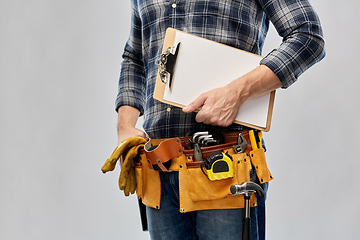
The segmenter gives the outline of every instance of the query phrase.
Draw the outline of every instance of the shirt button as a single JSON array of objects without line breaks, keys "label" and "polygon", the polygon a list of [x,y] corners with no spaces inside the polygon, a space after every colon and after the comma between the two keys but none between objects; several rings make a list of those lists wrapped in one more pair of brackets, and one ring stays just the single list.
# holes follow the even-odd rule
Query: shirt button
[{"label": "shirt button", "polygon": [[172,111],[171,110],[171,108],[169,107],[165,110],[168,112]]},{"label": "shirt button", "polygon": [[172,5],[172,8],[176,8],[177,6],[176,2],[175,4],[174,2]]}]

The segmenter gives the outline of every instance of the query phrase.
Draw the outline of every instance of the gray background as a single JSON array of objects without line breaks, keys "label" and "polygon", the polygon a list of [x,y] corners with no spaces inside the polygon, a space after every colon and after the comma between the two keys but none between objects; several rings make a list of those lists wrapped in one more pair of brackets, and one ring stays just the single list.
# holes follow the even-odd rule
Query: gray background
[{"label": "gray background", "polygon": [[[0,239],[9,240],[32,239],[149,239],[148,234],[141,232],[138,209],[135,195],[127,198],[118,189],[117,183],[119,170],[103,175],[99,169],[117,144],[116,129],[116,115],[114,107],[122,51],[129,32],[129,1],[125,0],[65,0],[61,1],[45,0],[0,0],[0,151]],[[357,18],[360,1],[312,0],[319,14],[325,31],[327,55],[325,59],[301,76],[299,81],[287,90],[277,91],[271,131],[264,134],[268,149],[268,163],[275,180],[271,182],[267,205],[267,235],[269,240],[296,239],[358,239],[360,207],[358,201],[360,194],[356,182],[360,164],[357,152],[359,146],[358,133],[359,115],[357,111],[360,98],[358,92],[358,43],[360,39]],[[282,42],[272,28],[264,50],[264,55]]]}]

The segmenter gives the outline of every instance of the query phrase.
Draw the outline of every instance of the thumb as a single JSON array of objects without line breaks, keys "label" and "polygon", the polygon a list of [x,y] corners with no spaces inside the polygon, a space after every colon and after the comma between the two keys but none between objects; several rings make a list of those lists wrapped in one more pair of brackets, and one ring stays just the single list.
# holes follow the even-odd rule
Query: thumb
[{"label": "thumb", "polygon": [[182,112],[188,113],[198,110],[200,110],[202,106],[203,106],[205,102],[205,97],[204,99],[203,95],[200,95],[200,96],[186,106],[182,109],[184,111]]}]

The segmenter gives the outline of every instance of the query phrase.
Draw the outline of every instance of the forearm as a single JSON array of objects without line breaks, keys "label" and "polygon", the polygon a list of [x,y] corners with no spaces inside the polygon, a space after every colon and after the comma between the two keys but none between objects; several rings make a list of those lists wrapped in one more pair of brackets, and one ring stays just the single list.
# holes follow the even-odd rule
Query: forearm
[{"label": "forearm", "polygon": [[127,127],[135,127],[135,126],[140,115],[140,111],[137,109],[133,107],[129,106],[121,106],[118,110],[118,117],[117,128],[118,132],[121,131],[122,128]]},{"label": "forearm", "polygon": [[146,138],[146,134],[142,131],[138,129],[135,127],[137,122],[140,115],[140,111],[136,108],[129,106],[124,105],[118,108],[118,120],[117,124],[118,142],[119,144],[124,140],[130,137],[136,136],[140,136],[141,137]]},{"label": "forearm", "polygon": [[247,74],[237,79],[232,82],[227,86],[229,90],[233,92],[237,96],[239,104],[241,105],[246,101],[252,98],[254,98],[282,87],[282,83],[277,76],[271,69],[264,65],[261,65],[255,69]]}]

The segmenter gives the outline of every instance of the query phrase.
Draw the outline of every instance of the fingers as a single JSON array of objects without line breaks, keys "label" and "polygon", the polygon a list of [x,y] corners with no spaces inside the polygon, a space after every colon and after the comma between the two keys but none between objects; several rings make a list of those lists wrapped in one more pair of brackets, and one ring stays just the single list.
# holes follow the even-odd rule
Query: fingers
[{"label": "fingers", "polygon": [[207,92],[202,94],[192,102],[183,108],[183,112],[188,113],[199,110],[196,116],[196,120],[197,122],[215,126],[226,127],[233,123],[237,114],[239,107],[236,97],[225,94],[226,90],[219,88]]},{"label": "fingers", "polygon": [[206,93],[201,95],[192,102],[187,105],[187,106],[183,108],[183,112],[188,113],[195,112],[193,111],[199,110],[199,111],[196,116],[196,118],[195,120],[200,123],[211,124],[211,117],[208,110],[207,109],[208,105],[207,105],[206,101],[208,98]]},{"label": "fingers", "polygon": [[197,110],[201,110],[201,109],[205,102],[206,98],[203,93],[202,95],[201,95],[192,102],[187,105],[187,106],[182,109],[184,113],[190,113]]},{"label": "fingers", "polygon": [[232,124],[234,121],[233,113],[232,112],[220,111],[213,111],[213,109],[209,109],[204,107],[202,110],[198,112],[196,116],[196,120],[197,122],[215,126],[226,127]]}]

